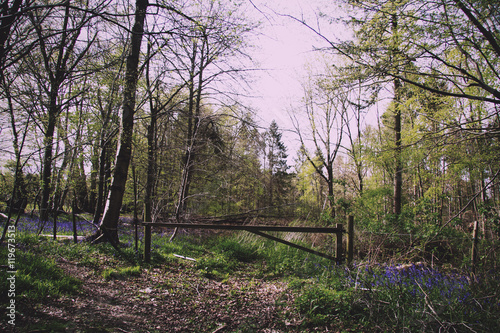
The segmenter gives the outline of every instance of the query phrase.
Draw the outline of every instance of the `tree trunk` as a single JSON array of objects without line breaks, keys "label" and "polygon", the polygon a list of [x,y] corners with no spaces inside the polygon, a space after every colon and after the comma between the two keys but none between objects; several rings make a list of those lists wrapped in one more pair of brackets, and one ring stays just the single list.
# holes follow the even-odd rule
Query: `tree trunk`
[{"label": "tree trunk", "polygon": [[9,38],[10,33],[12,26],[16,23],[14,22],[20,18],[19,12],[23,1],[21,0],[14,0],[10,5],[8,1],[3,1],[0,7],[0,75],[4,74],[3,73],[3,66],[6,58],[6,54],[9,50],[5,47]]},{"label": "tree trunk", "polygon": [[401,84],[399,80],[395,78],[394,83],[395,94],[394,115],[394,121],[395,143],[395,163],[394,186],[394,213],[398,218],[401,213],[402,201],[402,173],[401,148],[401,109],[399,104],[400,100],[399,96],[400,94]]},{"label": "tree trunk", "polygon": [[156,149],[155,139],[156,137],[156,120],[157,116],[156,111],[156,107],[151,110],[151,118],[147,136],[148,142],[148,157],[147,176],[147,180],[145,192],[145,205],[144,220],[147,222],[152,222],[152,203],[154,191],[154,184],[156,172],[156,153],[155,155]]},{"label": "tree trunk", "polygon": [[89,212],[95,212],[97,197],[97,178],[99,166],[99,162],[95,147],[92,148],[91,162],[92,168],[90,174],[90,181],[89,204]]},{"label": "tree trunk", "polygon": [[83,153],[81,153],[78,169],[77,178],[76,190],[77,208],[83,211],[87,212],[91,212],[89,201],[89,192],[87,188],[87,178],[85,172]]},{"label": "tree trunk", "polygon": [[105,139],[104,128],[101,134],[100,145],[99,168],[98,182],[97,191],[97,199],[95,204],[94,211],[93,223],[97,225],[99,222],[103,209],[103,205],[105,189],[105,184],[108,178],[106,176],[107,158],[108,160],[107,154],[108,144]]},{"label": "tree trunk", "polygon": [[335,203],[335,199],[333,183],[333,165],[329,163],[327,167],[328,183],[328,200],[330,211],[330,217],[335,220],[336,214]]},{"label": "tree trunk", "polygon": [[150,123],[147,129],[148,155],[147,174],[147,178],[145,191],[144,208],[144,222],[153,222],[152,215],[152,203],[154,194],[156,170],[156,155],[157,147],[156,138],[158,110],[158,106],[153,97],[153,93],[150,81],[150,64],[151,44],[148,42],[148,57],[147,55],[148,62],[146,68],[146,80],[149,98],[150,110]]},{"label": "tree trunk", "polygon": [[[395,162],[394,185],[393,213],[398,219],[401,213],[402,201],[402,175],[401,144],[402,144],[401,137],[401,83],[399,79],[395,78],[394,81],[394,121],[395,143]],[[392,30],[394,41],[394,45],[392,53],[394,60],[399,57],[398,30],[397,16],[393,14],[392,21]]]},{"label": "tree trunk", "polygon": [[51,191],[52,165],[53,146],[53,139],[58,111],[56,103],[57,97],[57,92],[58,88],[52,86],[51,101],[48,112],[47,125],[45,129],[44,140],[44,152],[41,183],[41,189],[42,193],[40,205],[40,220],[44,222],[48,221],[49,217],[49,202]]},{"label": "tree trunk", "polygon": [[[76,52],[75,47],[79,39],[80,34],[86,22],[86,17],[82,17],[80,22],[72,21],[71,4],[69,0],[63,2],[64,8],[64,16],[62,19],[62,25],[60,39],[55,43],[46,43],[47,40],[44,34],[44,28],[39,20],[34,15],[30,15],[30,20],[38,37],[38,44],[40,48],[41,59],[50,85],[42,88],[49,93],[47,97],[48,101],[46,120],[42,120],[44,128],[44,154],[42,164],[41,186],[42,192],[40,204],[40,219],[47,222],[49,215],[49,210],[51,206],[50,198],[52,190],[52,177],[53,151],[54,133],[63,103],[59,101],[60,97],[69,100],[72,98],[60,96],[62,84],[71,77],[71,69],[75,69],[79,62],[83,61],[84,57],[89,50],[92,41],[79,53]],[[72,95],[71,88],[68,95]]]},{"label": "tree trunk", "polygon": [[107,201],[104,209],[103,218],[100,227],[100,234],[105,236],[112,244],[117,244],[119,240],[117,230],[119,217],[122,204],[131,156],[136,94],[136,90],[138,78],[138,70],[141,45],[144,29],[144,25],[148,4],[148,0],[136,0],[135,20],[130,39],[130,51],[127,57],[125,83],[122,112],[121,129],[113,177]]}]

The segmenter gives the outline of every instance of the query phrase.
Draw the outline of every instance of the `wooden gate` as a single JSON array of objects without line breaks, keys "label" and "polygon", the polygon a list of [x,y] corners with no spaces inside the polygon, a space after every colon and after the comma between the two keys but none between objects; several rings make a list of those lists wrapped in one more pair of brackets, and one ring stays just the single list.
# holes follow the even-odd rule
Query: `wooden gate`
[{"label": "wooden gate", "polygon": [[[340,264],[347,259],[347,263],[350,264],[353,257],[353,217],[350,215],[347,222],[348,226],[346,231],[342,224],[337,224],[336,227],[294,227],[280,226],[246,225],[212,224],[167,223],[163,223],[143,222],[144,230],[144,258],[145,262],[150,262],[151,256],[151,227],[161,227],[187,229],[208,229],[231,230],[244,230],[272,240],[328,259]],[[319,233],[336,234],[336,253],[335,257],[314,250],[282,239],[264,232],[291,232],[314,233]],[[344,255],[343,242],[343,234],[347,232],[347,253]]]}]

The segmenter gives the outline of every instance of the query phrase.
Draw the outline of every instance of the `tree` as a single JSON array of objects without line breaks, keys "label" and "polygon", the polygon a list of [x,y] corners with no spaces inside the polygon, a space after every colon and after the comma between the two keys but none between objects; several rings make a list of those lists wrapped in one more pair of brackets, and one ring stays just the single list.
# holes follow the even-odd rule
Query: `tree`
[{"label": "tree", "polygon": [[262,152],[264,148],[264,137],[259,131],[249,112],[238,119],[231,116],[226,116],[221,128],[225,129],[222,134],[224,142],[224,150],[215,161],[211,170],[218,168],[217,179],[208,184],[217,186],[210,187],[210,193],[215,193],[212,203],[217,209],[215,213],[233,214],[252,211],[257,212],[260,208],[264,208],[266,203],[261,199],[265,197],[264,188],[268,182],[265,178],[262,162]]},{"label": "tree", "polygon": [[365,69],[365,73],[367,72],[373,78],[378,77],[385,81],[388,80],[392,81],[392,91],[393,95],[392,104],[392,127],[394,139],[394,143],[393,150],[394,154],[393,187],[393,214],[397,219],[401,214],[402,205],[403,179],[402,144],[402,113],[403,109],[402,92],[402,81],[399,77],[399,72],[403,67],[406,71],[409,65],[401,51],[401,47],[402,43],[400,35],[400,25],[408,28],[414,23],[412,19],[401,19],[401,12],[404,12],[405,8],[404,4],[399,1],[386,1],[379,5],[382,9],[371,15],[363,16],[364,24],[359,24],[359,28],[354,30],[357,42],[360,47],[359,54],[354,51],[349,52],[349,58],[359,66],[356,56],[363,57],[365,51],[379,48],[378,54],[382,59],[379,60],[385,64],[393,64],[395,71],[398,75],[390,76],[383,74],[371,67]]},{"label": "tree", "polygon": [[125,85],[123,95],[123,102],[121,120],[120,135],[112,181],[100,226],[100,231],[111,243],[115,244],[119,241],[118,237],[117,226],[126,184],[131,155],[135,108],[135,101],[136,90],[139,73],[138,73],[141,44],[144,31],[144,25],[148,4],[148,0],[136,0],[134,24],[131,31],[130,42],[130,47],[126,63]]},{"label": "tree", "polygon": [[177,75],[181,85],[187,88],[187,100],[183,116],[185,120],[184,154],[182,164],[182,172],[175,215],[177,219],[181,219],[186,210],[191,193],[191,183],[196,174],[196,166],[199,161],[198,151],[204,147],[207,137],[203,137],[203,122],[215,124],[207,110],[213,110],[211,105],[222,102],[222,98],[230,95],[229,90],[221,87],[221,81],[226,80],[234,80],[243,69],[235,64],[238,59],[245,55],[243,50],[246,46],[245,37],[254,27],[246,21],[240,4],[225,4],[212,1],[199,0],[195,5],[183,9],[193,17],[197,17],[197,21],[193,22],[185,18],[180,21],[176,30],[176,38],[165,44],[170,53],[165,58]]},{"label": "tree", "polygon": [[[22,21],[26,19],[25,13],[29,11],[34,1],[25,1],[23,6],[23,0],[14,0],[12,1],[4,0],[0,6],[0,77],[1,77],[5,69],[17,61],[21,57],[29,52],[34,47],[34,43],[24,43],[32,30],[33,27],[29,25],[22,27]],[[18,33],[15,32],[16,28],[20,28]]]},{"label": "tree", "polygon": [[280,211],[280,207],[284,200],[287,194],[287,183],[289,182],[287,170],[288,170],[287,159],[286,147],[282,140],[282,133],[274,119],[265,134],[266,149],[267,151],[266,155],[268,166],[268,206],[273,207],[276,203],[278,206],[278,211]]},{"label": "tree", "polygon": [[[39,117],[34,117],[39,122],[43,132],[43,156],[42,161],[41,184],[40,217],[42,221],[47,221],[51,207],[50,198],[52,191],[52,173],[54,141],[54,137],[60,114],[73,103],[80,94],[80,90],[72,88],[73,80],[77,77],[81,77],[81,66],[90,55],[97,33],[87,33],[87,40],[83,43],[81,36],[83,30],[87,28],[94,17],[91,13],[82,12],[76,16],[77,8],[68,0],[62,6],[41,8],[29,12],[29,20],[37,36],[38,50],[26,55],[23,60],[24,71],[28,71],[31,77],[25,76],[25,82],[30,82],[32,90],[28,94],[34,93],[47,96],[41,105],[35,100],[29,109],[37,110]],[[40,70],[40,64],[44,70]]]},{"label": "tree", "polygon": [[295,167],[296,171],[296,176],[295,187],[298,192],[298,204],[297,212],[302,216],[308,216],[312,215],[317,218],[320,216],[324,206],[323,192],[324,183],[313,166],[320,163],[318,157],[314,157],[316,163],[312,164],[307,159],[308,153],[305,148],[306,147],[301,146],[297,154],[296,165]]},{"label": "tree", "polygon": [[[402,86],[399,78],[395,77],[393,80],[393,86],[394,96],[393,100],[394,108],[394,139],[395,147],[394,151],[395,159],[394,186],[394,192],[393,211],[396,218],[397,218],[401,215],[402,203],[403,177],[402,146],[401,134],[402,130],[401,120],[402,116],[402,98],[401,94]],[[390,41],[391,46],[389,55],[392,59],[392,62],[399,62],[400,51],[399,46],[400,42],[399,39],[399,31],[397,14],[393,13],[390,18],[391,30],[391,37]]]},{"label": "tree", "polygon": [[341,91],[341,87],[337,86],[329,80],[329,76],[325,75],[318,78],[309,78],[309,85],[305,89],[304,106],[306,118],[307,128],[301,127],[301,124],[305,122],[296,116],[293,118],[295,130],[298,135],[303,148],[303,152],[320,177],[326,182],[328,189],[326,201],[329,203],[329,213],[332,218],[336,217],[335,198],[335,193],[336,175],[334,171],[334,163],[341,149],[344,132],[343,128],[347,118],[348,101],[345,94]]},{"label": "tree", "polygon": [[[170,70],[167,68],[162,68],[154,73],[151,68],[154,64],[152,55],[154,42],[148,39],[145,82],[146,80],[146,85],[147,103],[149,107],[149,123],[145,125],[146,129],[147,147],[147,172],[144,201],[144,220],[152,222],[156,219],[153,215],[153,209],[159,176],[158,155],[160,154],[158,121],[166,118],[165,122],[169,124],[169,118],[173,117],[175,108],[183,103],[178,101],[181,97],[182,92],[185,88],[185,84],[170,88],[164,83],[165,75]],[[172,155],[169,159],[174,159]],[[173,135],[169,133],[165,135]]]},{"label": "tree", "polygon": [[[498,117],[499,92],[500,82],[498,57],[500,49],[499,44],[498,23],[499,13],[498,4],[482,1],[455,1],[386,1],[382,2],[364,1],[354,1],[350,2],[355,8],[360,10],[359,16],[351,20],[358,40],[333,46],[335,50],[347,55],[357,64],[366,68],[376,75],[394,81],[394,107],[395,151],[397,156],[401,156],[401,140],[400,109],[406,105],[403,95],[413,90],[412,94],[423,94],[419,90],[433,94],[455,98],[456,108],[463,108],[464,102],[475,117],[466,116],[461,118],[449,117],[441,122],[444,124],[425,136],[425,140],[431,140],[435,145],[439,142],[457,143],[452,137],[445,139],[448,135],[459,132],[463,132],[465,140],[473,139],[463,129],[473,127],[475,132],[485,134],[489,131],[492,117]],[[394,213],[400,213],[401,202],[399,194],[402,190],[400,175],[401,164],[396,161],[394,201]],[[443,158],[439,170],[445,170],[447,164]],[[427,105],[426,113],[432,109],[432,105]],[[427,149],[439,150],[438,145]],[[472,107],[483,112],[472,111]],[[437,197],[438,189],[432,197]],[[448,127],[447,132],[441,129]],[[406,145],[414,145],[409,141]]]},{"label": "tree", "polygon": [[[401,212],[402,174],[401,153],[401,108],[404,104],[401,91],[409,89],[404,85],[412,86],[429,92],[465,100],[482,102],[486,111],[481,118],[473,121],[483,123],[483,131],[490,130],[491,117],[497,117],[500,93],[499,60],[500,45],[498,25],[499,7],[497,3],[471,0],[427,1],[389,0],[383,1],[346,1],[352,9],[347,20],[355,32],[354,40],[336,42],[305,22],[297,19],[320,36],[329,44],[330,50],[351,60],[353,64],[365,70],[373,81],[393,84],[392,90],[395,96],[393,105],[395,154],[394,189],[393,211],[398,216]],[[448,126],[467,126],[469,120],[459,124],[453,120]]]},{"label": "tree", "polygon": [[93,224],[98,225],[103,212],[105,197],[108,191],[108,186],[111,173],[112,156],[114,152],[113,145],[118,132],[119,122],[119,110],[121,102],[120,95],[122,93],[123,77],[123,68],[125,60],[122,55],[115,55],[112,51],[107,48],[109,51],[103,54],[103,63],[108,65],[102,70],[94,76],[94,84],[90,84],[89,93],[93,98],[90,98],[90,102],[94,110],[95,116],[88,129],[89,134],[94,133],[94,141],[92,145],[92,161],[90,202],[94,213]]},{"label": "tree", "polygon": [[[28,133],[27,129],[32,115],[28,115],[24,120],[24,124],[22,118],[26,115],[17,115],[15,98],[12,93],[12,87],[15,80],[8,75],[0,75],[1,82],[0,83],[3,92],[0,96],[6,101],[6,111],[8,112],[10,127],[12,138],[13,153],[16,164],[14,170],[14,181],[12,195],[7,199],[9,212],[23,212],[27,204],[27,194],[25,188],[23,170],[23,165],[27,162],[23,161],[22,152]],[[19,126],[23,128],[23,131],[18,130]],[[22,139],[19,138],[22,132]]]},{"label": "tree", "polygon": [[[345,131],[349,141],[345,151],[351,159],[354,166],[355,174],[357,179],[352,181],[353,186],[362,197],[365,187],[365,178],[366,172],[364,150],[364,143],[362,139],[362,134],[364,129],[364,125],[365,116],[369,108],[374,105],[378,94],[378,86],[372,87],[364,84],[359,76],[352,77],[352,73],[348,72],[343,79],[347,81],[346,87],[348,94],[348,101],[350,112],[348,112],[348,118],[345,124]],[[342,79],[342,75],[339,79]]]}]

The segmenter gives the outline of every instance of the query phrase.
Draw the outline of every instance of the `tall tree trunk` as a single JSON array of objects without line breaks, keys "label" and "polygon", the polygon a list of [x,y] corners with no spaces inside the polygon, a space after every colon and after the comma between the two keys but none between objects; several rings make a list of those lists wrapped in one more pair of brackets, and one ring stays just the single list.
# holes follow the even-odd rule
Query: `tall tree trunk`
[{"label": "tall tree trunk", "polygon": [[[196,59],[198,47],[195,41],[193,44],[193,53],[191,59],[189,90],[188,123],[188,127],[186,143],[186,150],[184,158],[184,167],[182,173],[177,205],[175,215],[177,221],[179,221],[187,209],[187,199],[189,195],[190,185],[194,170],[196,142],[196,136],[198,128],[201,96],[203,65],[203,61],[202,59],[199,66],[198,81],[198,89],[195,89],[195,81]],[[176,228],[170,238],[170,242],[172,242],[176,236],[179,228]],[[202,49],[200,58],[203,59],[203,47]]]},{"label": "tall tree trunk", "polygon": [[[202,92],[204,80],[203,74],[205,69],[209,62],[206,57],[207,40],[203,39],[200,49],[196,41],[193,44],[193,51],[191,59],[190,80],[188,123],[187,147],[184,159],[184,168],[181,181],[178,204],[176,211],[176,218],[179,219],[185,212],[187,208],[187,199],[189,196],[190,187],[194,172],[195,162],[196,164],[197,134],[200,120],[201,108]],[[198,53],[200,62],[197,66],[196,61]],[[195,78],[197,74],[198,78],[195,89]],[[198,73],[196,71],[198,65]],[[203,37],[206,38],[205,34]]]},{"label": "tall tree trunk", "polygon": [[184,189],[182,193],[182,212],[185,212],[187,208],[187,198],[189,197],[191,181],[193,177],[194,173],[195,165],[197,157],[197,149],[198,139],[197,137],[200,123],[201,109],[202,90],[203,84],[203,71],[204,65],[203,61],[204,55],[204,47],[202,47],[201,53],[201,57],[200,70],[198,76],[198,86],[196,92],[195,104],[194,108],[195,112],[193,121],[193,125],[191,133],[191,137],[189,140],[190,144],[190,148],[188,152],[187,165],[186,163],[187,173],[185,179]]},{"label": "tall tree trunk", "polygon": [[102,129],[100,141],[99,172],[98,176],[97,195],[97,199],[95,203],[94,212],[93,223],[97,225],[101,217],[103,210],[103,205],[105,189],[105,185],[108,178],[106,176],[106,171],[108,164],[108,158],[107,153],[109,142],[105,138],[105,129]]},{"label": "tall tree trunk", "polygon": [[147,55],[148,62],[146,68],[146,80],[149,98],[150,110],[151,113],[150,118],[150,123],[147,129],[148,155],[147,174],[147,178],[145,191],[144,210],[144,222],[153,222],[152,215],[152,203],[154,192],[154,185],[156,173],[156,138],[158,110],[158,106],[153,97],[153,93],[150,80],[150,63],[151,43],[148,43],[148,57]]},{"label": "tall tree trunk", "polygon": [[[16,164],[14,176],[14,185],[8,208],[8,215],[0,241],[0,245],[2,244],[6,236],[7,231],[9,227],[11,217],[14,212],[14,208],[15,200],[21,200],[21,205],[18,214],[18,218],[23,212],[27,201],[27,197],[25,191],[23,178],[23,172],[21,162],[21,153],[28,133],[27,129],[31,116],[29,115],[26,121],[26,127],[22,139],[21,144],[19,144],[18,132],[17,132],[13,106],[9,86],[5,81],[5,78],[0,74],[0,81],[5,91],[7,98],[9,107],[8,109],[10,113],[11,127],[14,138],[13,144],[16,160]],[[17,220],[15,225],[17,226]]]},{"label": "tall tree trunk", "polygon": [[336,216],[335,199],[333,179],[333,160],[331,164],[330,161],[327,167],[328,187],[328,200],[330,211],[330,215],[333,220]]},{"label": "tall tree trunk", "polygon": [[92,147],[91,163],[92,167],[90,175],[90,180],[89,203],[89,212],[95,212],[97,197],[97,179],[99,167],[99,161],[96,147]]},{"label": "tall tree trunk", "polygon": [[41,189],[42,193],[40,205],[40,220],[46,222],[49,218],[49,201],[51,192],[52,174],[53,139],[57,118],[58,111],[57,106],[57,94],[58,86],[56,87],[52,87],[50,106],[48,112],[47,123],[44,135],[44,152],[42,164],[42,168]]},{"label": "tall tree trunk", "polygon": [[[10,84],[2,74],[0,69],[0,83],[4,91],[5,96],[7,100],[8,110],[10,118],[11,129],[13,137],[13,143],[14,155],[16,159],[15,178],[13,191],[8,203],[9,212],[12,208],[20,213],[24,213],[24,209],[27,202],[27,196],[21,162],[21,151],[27,135],[27,132],[25,128],[20,147],[18,132],[16,124],[15,111],[13,103],[13,97],[10,88]],[[26,127],[27,127],[32,114],[28,114],[28,118],[26,121]]]},{"label": "tall tree trunk", "polygon": [[73,192],[76,192],[76,196],[77,208],[85,212],[90,212],[91,210],[89,199],[89,192],[87,186],[87,177],[86,177],[83,153],[80,153],[79,159],[79,163],[77,177],[76,190]]},{"label": "tall tree trunk", "polygon": [[61,105],[59,101],[61,88],[64,82],[70,78],[70,72],[69,68],[76,68],[77,64],[84,59],[84,55],[87,53],[92,42],[83,50],[79,54],[75,53],[75,46],[79,38],[83,26],[84,18],[82,18],[82,24],[75,26],[72,19],[71,6],[71,0],[66,0],[64,3],[64,16],[62,24],[60,40],[54,45],[47,43],[44,34],[44,28],[34,15],[30,12],[30,19],[37,34],[41,57],[44,69],[47,73],[50,86],[46,87],[48,94],[47,119],[44,125],[44,154],[42,163],[41,188],[42,193],[40,205],[40,219],[44,222],[48,220],[51,203],[50,198],[52,190],[52,173],[54,133],[61,110]]},{"label": "tall tree trunk", "polygon": [[100,227],[100,233],[105,236],[112,244],[117,244],[119,240],[117,230],[119,217],[122,204],[131,156],[136,94],[136,90],[138,78],[139,59],[142,39],[144,31],[144,25],[148,4],[148,0],[136,0],[135,20],[130,39],[130,50],[127,57],[125,83],[122,112],[121,129],[113,177],[107,201],[104,209],[103,218]]},{"label": "tall tree trunk", "polygon": [[152,202],[154,194],[154,184],[156,172],[156,126],[157,114],[156,109],[154,106],[151,110],[151,117],[147,135],[148,143],[148,156],[147,177],[147,181],[145,191],[145,203],[144,220],[147,222],[152,222]]},{"label": "tall tree trunk", "polygon": [[[395,162],[394,185],[394,189],[393,212],[397,218],[400,217],[402,204],[402,169],[401,148],[402,150],[401,132],[401,83],[399,79],[395,78],[394,81],[394,122],[395,144]],[[392,20],[393,46],[392,53],[393,61],[397,61],[399,54],[398,29],[397,16],[393,14]]]},{"label": "tall tree trunk", "polygon": [[398,218],[401,213],[402,201],[402,172],[403,170],[401,156],[401,116],[400,97],[401,84],[399,80],[395,78],[394,83],[395,96],[394,111],[394,121],[395,143],[395,163],[394,186],[394,213]]}]

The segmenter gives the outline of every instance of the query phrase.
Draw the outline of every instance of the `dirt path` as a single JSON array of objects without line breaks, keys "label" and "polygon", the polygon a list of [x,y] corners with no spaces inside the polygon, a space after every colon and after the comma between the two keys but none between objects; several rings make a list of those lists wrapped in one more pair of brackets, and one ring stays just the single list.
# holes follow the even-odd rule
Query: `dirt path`
[{"label": "dirt path", "polygon": [[82,293],[69,297],[65,296],[57,299],[48,298],[37,304],[22,304],[21,315],[17,318],[17,332],[257,332],[286,332],[295,331],[297,323],[284,317],[293,317],[289,305],[292,301],[286,290],[286,285],[282,282],[267,281],[254,279],[245,276],[229,277],[226,281],[222,282],[200,277],[194,269],[174,263],[166,267],[143,270],[140,276],[106,281],[93,270],[65,261],[58,262],[65,272],[84,281]]}]

